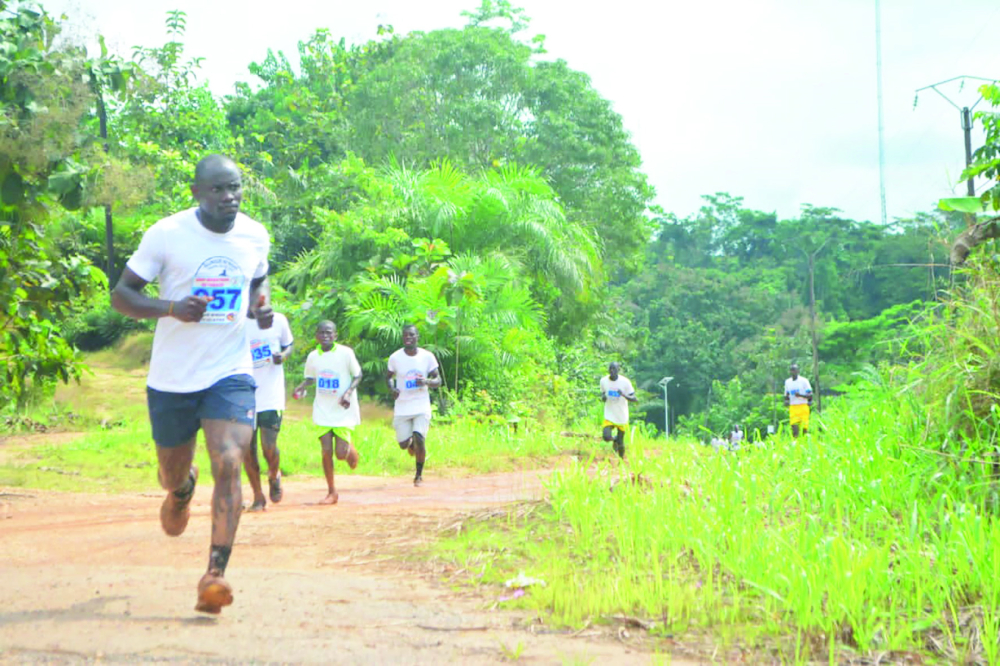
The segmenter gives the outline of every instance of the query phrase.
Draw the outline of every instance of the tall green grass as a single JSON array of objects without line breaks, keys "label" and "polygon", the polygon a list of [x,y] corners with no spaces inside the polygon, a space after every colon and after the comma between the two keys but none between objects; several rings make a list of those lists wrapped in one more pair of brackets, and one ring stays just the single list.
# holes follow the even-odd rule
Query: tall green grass
[{"label": "tall green grass", "polygon": [[548,582],[516,603],[550,612],[556,621],[574,626],[621,612],[653,619],[667,633],[710,632],[721,641],[776,650],[784,660],[799,661],[853,653],[931,652],[947,659],[997,662],[997,634],[1000,593],[1000,526],[993,508],[989,465],[946,458],[910,446],[916,439],[909,401],[886,395],[873,400],[840,401],[825,413],[823,435],[769,442],[766,447],[729,454],[688,442],[673,443],[652,456],[634,456],[629,470],[650,482],[609,484],[609,477],[623,471],[579,464],[552,477],[549,507],[527,519],[480,525],[442,547],[442,554],[494,583],[521,570]]}]

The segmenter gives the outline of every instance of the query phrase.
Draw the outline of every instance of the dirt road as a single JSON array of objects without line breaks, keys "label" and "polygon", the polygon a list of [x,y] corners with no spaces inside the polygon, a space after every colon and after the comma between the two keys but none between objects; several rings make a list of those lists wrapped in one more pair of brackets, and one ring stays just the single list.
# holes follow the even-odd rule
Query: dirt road
[{"label": "dirt road", "polygon": [[427,564],[406,559],[406,555],[464,512],[541,496],[540,474],[528,472],[455,479],[430,479],[417,490],[407,480],[348,476],[338,478],[339,506],[316,506],[326,487],[320,480],[286,481],[285,501],[261,514],[244,514],[227,577],[235,588],[235,603],[216,618],[194,613],[195,587],[207,560],[211,483],[199,485],[188,530],[176,540],[163,536],[158,522],[161,494],[76,495],[0,489],[0,662],[226,662],[446,664],[495,663],[516,658],[525,663],[648,663],[651,655],[607,636],[548,633],[525,614],[498,609],[471,592],[456,592],[433,575]]}]

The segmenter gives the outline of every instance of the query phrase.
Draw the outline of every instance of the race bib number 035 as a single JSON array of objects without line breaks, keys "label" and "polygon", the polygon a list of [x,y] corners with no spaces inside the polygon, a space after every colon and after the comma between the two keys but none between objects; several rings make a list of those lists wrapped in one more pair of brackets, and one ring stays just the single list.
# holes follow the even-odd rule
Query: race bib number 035
[{"label": "race bib number 035", "polygon": [[266,366],[269,361],[270,361],[272,353],[269,345],[261,341],[251,341],[251,351],[254,368],[260,368]]},{"label": "race bib number 035", "polygon": [[237,263],[227,257],[213,257],[203,262],[197,271],[193,283],[192,294],[196,296],[206,296],[211,298],[200,324],[233,324],[243,312],[242,297],[245,280],[245,276]]}]

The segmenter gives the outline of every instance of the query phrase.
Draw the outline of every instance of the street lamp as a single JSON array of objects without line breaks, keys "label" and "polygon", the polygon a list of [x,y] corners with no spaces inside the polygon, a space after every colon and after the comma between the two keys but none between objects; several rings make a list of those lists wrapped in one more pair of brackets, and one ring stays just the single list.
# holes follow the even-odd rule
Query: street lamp
[{"label": "street lamp", "polygon": [[666,438],[669,438],[670,431],[669,424],[669,413],[668,390],[668,385],[671,380],[672,382],[673,377],[664,377],[657,383],[663,388],[664,392],[665,420],[665,434]]}]

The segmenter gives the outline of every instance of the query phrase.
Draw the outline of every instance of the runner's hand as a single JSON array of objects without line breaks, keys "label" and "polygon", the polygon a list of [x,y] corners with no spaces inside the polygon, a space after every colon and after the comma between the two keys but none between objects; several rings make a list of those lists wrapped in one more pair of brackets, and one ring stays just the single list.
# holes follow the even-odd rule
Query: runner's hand
[{"label": "runner's hand", "polygon": [[392,388],[393,400],[398,399],[400,392],[398,389],[394,388],[393,390]]},{"label": "runner's hand", "polygon": [[296,388],[293,392],[292,397],[297,400],[302,398],[305,394],[305,389],[301,388]]},{"label": "runner's hand", "polygon": [[171,316],[183,322],[192,323],[196,323],[201,320],[206,310],[208,303],[214,299],[209,296],[198,296],[190,295],[179,301],[174,301]]},{"label": "runner's hand", "polygon": [[259,296],[256,306],[253,309],[254,315],[261,329],[267,329],[271,327],[273,323],[273,310],[263,294]]},{"label": "runner's hand", "polygon": [[278,365],[282,365],[284,357],[281,353],[272,353],[271,358],[273,364]]},{"label": "runner's hand", "polygon": [[350,399],[350,390],[344,393],[339,401],[340,406],[341,406],[345,409],[349,409],[351,405]]}]

